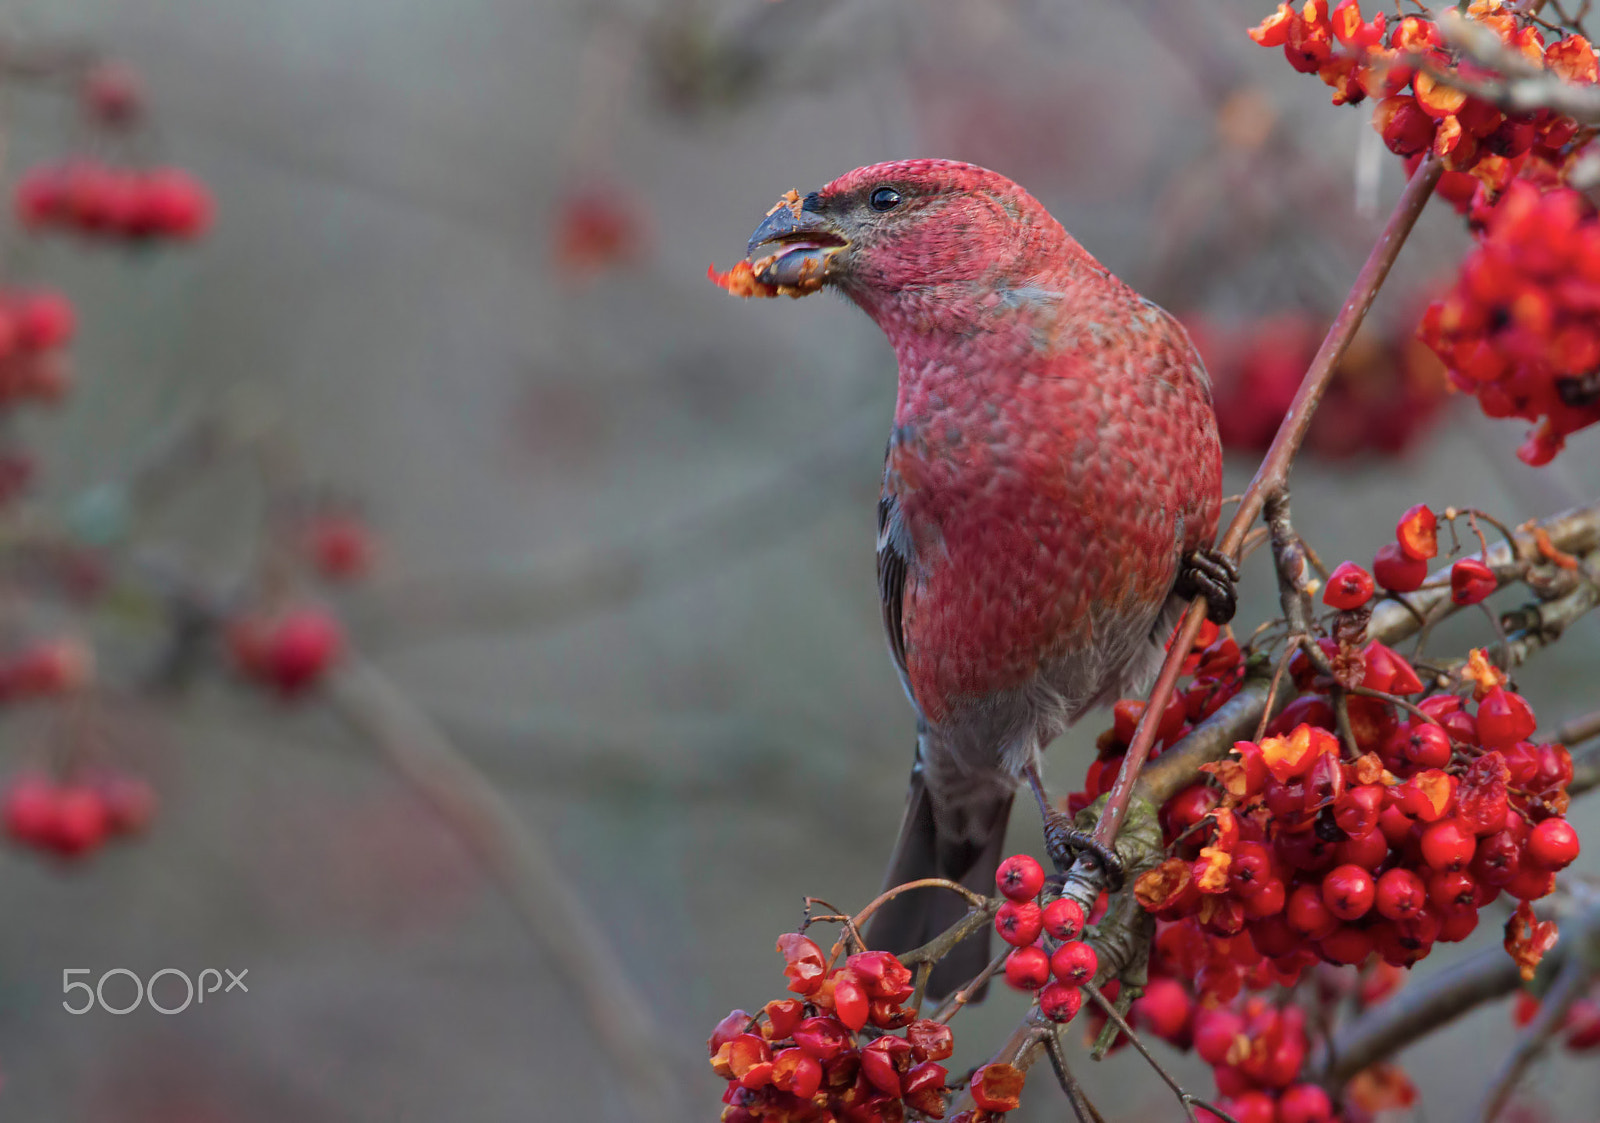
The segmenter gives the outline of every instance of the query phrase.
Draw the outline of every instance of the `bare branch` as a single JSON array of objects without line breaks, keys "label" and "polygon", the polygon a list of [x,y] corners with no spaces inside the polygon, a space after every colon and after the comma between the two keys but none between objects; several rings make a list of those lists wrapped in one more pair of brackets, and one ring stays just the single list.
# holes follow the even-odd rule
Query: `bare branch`
[{"label": "bare branch", "polygon": [[517,915],[547,955],[559,965],[558,974],[576,990],[588,1020],[626,1086],[639,1118],[683,1119],[681,1101],[670,1063],[657,1050],[653,1015],[644,1000],[632,989],[601,925],[566,881],[547,849],[521,821],[486,778],[443,736],[430,719],[377,668],[352,655],[326,685],[329,706],[381,750],[389,763],[465,842],[505,893]]},{"label": "bare branch", "polygon": [[[1467,1013],[1479,1005],[1511,994],[1521,983],[1518,967],[1502,948],[1494,947],[1407,987],[1382,1004],[1373,1007],[1337,1034],[1332,1045],[1333,1063],[1323,1082],[1335,1091],[1356,1074],[1379,1060],[1389,1059],[1408,1044]],[[1561,954],[1564,948],[1559,943],[1549,956]]]}]

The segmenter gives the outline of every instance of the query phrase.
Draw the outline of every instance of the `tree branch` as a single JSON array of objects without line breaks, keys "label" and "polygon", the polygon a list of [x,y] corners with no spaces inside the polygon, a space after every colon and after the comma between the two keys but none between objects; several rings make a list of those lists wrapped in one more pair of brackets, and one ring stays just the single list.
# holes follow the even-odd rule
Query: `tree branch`
[{"label": "tree branch", "polygon": [[558,967],[557,974],[576,991],[593,1030],[614,1064],[608,1067],[621,1077],[638,1118],[682,1120],[682,1103],[671,1066],[657,1048],[658,1036],[650,1009],[629,983],[602,927],[563,876],[547,849],[527,828],[484,776],[459,752],[416,705],[378,669],[352,654],[326,685],[327,704],[381,750],[392,767],[453,829],[500,885],[521,922]]},{"label": "tree branch", "polygon": [[[1479,1005],[1511,994],[1521,983],[1517,964],[1498,945],[1407,987],[1382,1004],[1373,1007],[1336,1034],[1332,1047],[1333,1062],[1323,1081],[1331,1091],[1336,1091],[1355,1075],[1377,1061],[1389,1059],[1408,1044],[1463,1015]],[[1563,955],[1563,947],[1559,942],[1546,958]]]}]

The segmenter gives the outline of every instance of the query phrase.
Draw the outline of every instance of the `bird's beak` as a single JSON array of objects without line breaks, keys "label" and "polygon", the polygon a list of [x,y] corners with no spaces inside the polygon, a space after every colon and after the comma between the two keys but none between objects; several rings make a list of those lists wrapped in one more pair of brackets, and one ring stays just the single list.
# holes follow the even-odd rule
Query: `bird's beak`
[{"label": "bird's beak", "polygon": [[768,214],[749,239],[747,257],[756,280],[802,295],[816,290],[828,282],[837,255],[849,246],[849,241],[827,216],[805,208],[798,194],[790,190]]}]

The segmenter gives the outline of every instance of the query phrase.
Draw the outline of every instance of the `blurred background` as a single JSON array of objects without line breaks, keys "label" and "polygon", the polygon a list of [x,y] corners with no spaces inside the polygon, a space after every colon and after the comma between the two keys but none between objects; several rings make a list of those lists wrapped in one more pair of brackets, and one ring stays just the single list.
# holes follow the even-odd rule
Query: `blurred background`
[{"label": "blurred background", "polygon": [[[72,395],[17,422],[39,465],[32,503],[165,579],[178,567],[231,589],[254,564],[273,479],[220,441],[173,458],[199,426],[264,439],[298,490],[359,513],[380,539],[373,575],[352,589],[315,591],[346,623],[351,651],[476,766],[598,921],[618,973],[642,996],[691,1118],[715,1119],[722,1085],[704,1066],[704,1037],[730,1006],[755,1007],[782,991],[773,937],[798,923],[807,893],[856,909],[875,892],[899,818],[914,729],[882,640],[873,574],[874,504],[895,389],[892,353],[870,322],[838,298],[741,303],[708,285],[783,190],[809,191],[857,165],[916,154],[971,159],[1022,181],[1113,271],[1190,322],[1212,367],[1231,446],[1226,492],[1241,489],[1404,178],[1366,122],[1243,36],[1272,5],[1241,0],[787,0],[166,2],[9,3],[0,30],[10,44],[90,44],[142,75],[150,120],[136,140],[105,149],[67,86],[6,82],[6,173],[81,153],[190,168],[216,197],[215,225],[203,241],[157,252],[32,235],[7,241],[6,282],[61,288],[78,308]],[[0,1119],[104,1123],[638,1118],[562,966],[471,850],[365,736],[314,695],[289,704],[204,671],[158,690],[107,690],[89,715],[36,705],[0,713],[7,768],[41,767],[72,736],[152,782],[161,803],[145,838],[66,867],[13,845],[0,853]],[[1382,297],[1294,475],[1297,525],[1326,560],[1368,560],[1410,503],[1475,505],[1511,524],[1600,494],[1600,432],[1579,433],[1550,468],[1517,462],[1524,423],[1487,421],[1409,341],[1419,311],[1469,244],[1461,219],[1436,201]],[[63,1012],[60,972],[248,969],[248,986],[173,1016]],[[1504,1003],[1420,1045],[1407,1059],[1429,1119],[1461,1118],[1487,1070],[1514,1032]],[[1587,618],[1519,677],[1547,726],[1595,708],[1600,628]],[[93,617],[102,681],[144,683],[168,641],[136,601]],[[1135,1054],[1078,1066],[1094,1100],[1123,1119],[1173,1118],[1174,1105]],[[1023,1011],[1023,998],[999,988],[955,1027],[971,1049],[999,1041]],[[1548,1101],[1593,1116],[1600,1071],[1566,1058],[1538,1083]],[[1051,750],[1048,772],[1062,792],[1078,787],[1102,722],[1088,721]],[[1250,561],[1239,620],[1246,631],[1278,610],[1263,556]],[[157,504],[131,511],[126,481],[154,461],[170,467]],[[1469,614],[1438,631],[1438,651],[1489,639],[1485,620]],[[47,631],[54,607],[7,604],[7,627]],[[1499,938],[1490,925],[1429,959],[1427,972]],[[1060,1118],[1061,1102],[1041,1088],[1018,1118]],[[1016,843],[1037,846],[1036,816],[1019,802]],[[1579,830],[1600,831],[1600,813],[1577,806]]]}]

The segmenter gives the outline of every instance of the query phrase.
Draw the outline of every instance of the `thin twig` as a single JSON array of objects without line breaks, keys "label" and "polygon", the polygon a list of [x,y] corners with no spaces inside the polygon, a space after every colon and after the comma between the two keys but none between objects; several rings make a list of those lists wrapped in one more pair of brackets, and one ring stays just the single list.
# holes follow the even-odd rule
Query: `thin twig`
[{"label": "thin twig", "polygon": [[[1104,1123],[1103,1118],[1084,1092],[1068,1066],[1064,1050],[1058,1033],[1053,1032],[1044,1037],[1043,1043],[1060,1085],[1065,1093],[1079,1123]],[[1191,1110],[1189,1118],[1192,1122],[1195,1118]]]},{"label": "thin twig", "polygon": [[1571,719],[1561,725],[1551,736],[1552,741],[1570,748],[1587,740],[1600,736],[1600,709],[1588,714]]},{"label": "thin twig", "polygon": [[1233,1117],[1210,1103],[1184,1090],[1174,1077],[1155,1059],[1138,1035],[1102,991],[1091,982],[1082,984],[1082,988],[1144,1058],[1178,1098],[1191,1121],[1195,1119],[1194,1106],[1203,1107],[1228,1123],[1238,1123]]},{"label": "thin twig", "polygon": [[957,1012],[971,1001],[973,996],[1001,969],[1009,955],[1011,949],[1007,948],[997,954],[973,980],[950,996],[934,1015],[932,1020],[946,1024]]}]

